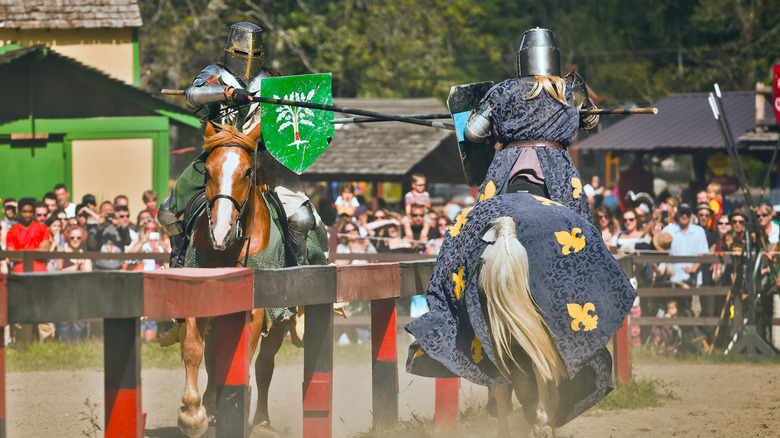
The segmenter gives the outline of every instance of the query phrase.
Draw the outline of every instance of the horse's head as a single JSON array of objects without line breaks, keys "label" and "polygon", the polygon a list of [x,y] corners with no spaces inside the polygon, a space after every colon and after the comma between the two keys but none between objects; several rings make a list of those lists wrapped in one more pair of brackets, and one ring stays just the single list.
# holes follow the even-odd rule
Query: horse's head
[{"label": "horse's head", "polygon": [[[205,172],[207,207],[211,241],[215,250],[222,251],[244,237],[245,231],[240,223],[240,219],[246,212],[255,183],[255,176],[253,159],[257,148],[257,139],[260,135],[260,123],[246,136],[233,126],[209,123],[206,126],[206,135],[204,149],[209,154],[205,162]],[[216,127],[222,128],[218,133]]]}]

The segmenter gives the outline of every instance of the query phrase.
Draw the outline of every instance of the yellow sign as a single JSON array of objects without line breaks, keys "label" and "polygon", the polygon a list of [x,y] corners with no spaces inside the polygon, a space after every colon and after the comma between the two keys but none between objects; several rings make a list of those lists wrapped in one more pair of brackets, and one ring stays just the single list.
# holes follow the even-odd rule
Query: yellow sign
[{"label": "yellow sign", "polygon": [[711,170],[713,174],[719,176],[725,174],[731,167],[731,162],[729,157],[721,152],[716,152],[713,156],[708,159],[707,163]]}]

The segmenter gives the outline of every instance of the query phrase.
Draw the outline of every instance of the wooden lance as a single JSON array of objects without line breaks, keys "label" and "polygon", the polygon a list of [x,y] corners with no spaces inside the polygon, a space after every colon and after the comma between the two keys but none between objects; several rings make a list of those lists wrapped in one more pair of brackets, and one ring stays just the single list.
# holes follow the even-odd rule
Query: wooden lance
[{"label": "wooden lance", "polygon": [[[394,121],[432,127],[447,130],[455,130],[455,124],[434,121],[438,119],[451,119],[450,113],[427,114],[397,115],[353,108],[349,108],[332,105],[290,100],[252,96],[252,101],[262,103],[302,107],[321,110],[364,116],[352,118],[341,118],[332,120],[331,124],[358,123],[365,123],[387,121]],[[607,108],[601,109],[580,110],[581,115],[595,114],[600,115],[621,115],[658,114],[658,108]],[[184,95],[184,90],[163,89],[160,93],[168,95]]]}]

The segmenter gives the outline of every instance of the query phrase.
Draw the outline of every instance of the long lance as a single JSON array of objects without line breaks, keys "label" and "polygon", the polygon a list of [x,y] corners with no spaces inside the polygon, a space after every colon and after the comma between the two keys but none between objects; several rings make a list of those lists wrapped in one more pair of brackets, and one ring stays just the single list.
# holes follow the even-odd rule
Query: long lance
[{"label": "long lance", "polygon": [[[580,110],[580,115],[625,115],[648,114],[658,114],[658,108],[605,108],[601,109]],[[376,117],[353,117],[351,118],[342,118],[334,119],[329,123],[336,124],[363,123],[383,122],[388,120]],[[407,117],[426,120],[433,119],[450,119],[453,117],[448,113],[439,113],[437,114],[419,114],[403,115]]]},{"label": "long lance", "polygon": [[[332,105],[273,98],[267,98],[256,96],[251,96],[252,102],[301,107],[336,112],[340,112],[346,114],[352,114],[381,119],[389,121],[394,121],[419,125],[449,130],[456,130],[453,124],[415,118],[403,115],[396,115],[358,109],[341,107]],[[176,95],[183,95],[185,90],[177,90],[163,89],[161,94]]]},{"label": "long lance", "polygon": [[[451,119],[450,113],[426,114],[398,115],[332,105],[273,98],[265,98],[257,96],[252,96],[252,101],[262,103],[302,107],[341,113],[359,115],[364,117],[333,119],[331,124],[358,123],[366,123],[388,121],[394,121],[414,124],[448,130],[455,130],[455,125],[431,120],[444,119]],[[580,110],[580,115],[624,115],[647,114],[658,114],[658,108],[610,108],[600,109]],[[163,89],[161,94],[174,95],[184,95],[184,90]]]}]

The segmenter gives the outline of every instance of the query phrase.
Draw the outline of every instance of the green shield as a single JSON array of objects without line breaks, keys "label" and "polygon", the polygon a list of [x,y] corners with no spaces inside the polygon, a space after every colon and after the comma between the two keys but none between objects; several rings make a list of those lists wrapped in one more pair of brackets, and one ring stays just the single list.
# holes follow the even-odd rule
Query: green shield
[{"label": "green shield", "polygon": [[[308,108],[262,103],[261,108],[262,134],[267,150],[283,165],[299,174],[306,170],[326,149],[334,134],[334,125],[329,122],[333,119],[333,112]],[[331,73],[307,75],[263,78],[261,86],[261,97],[332,105],[331,84]]]}]

